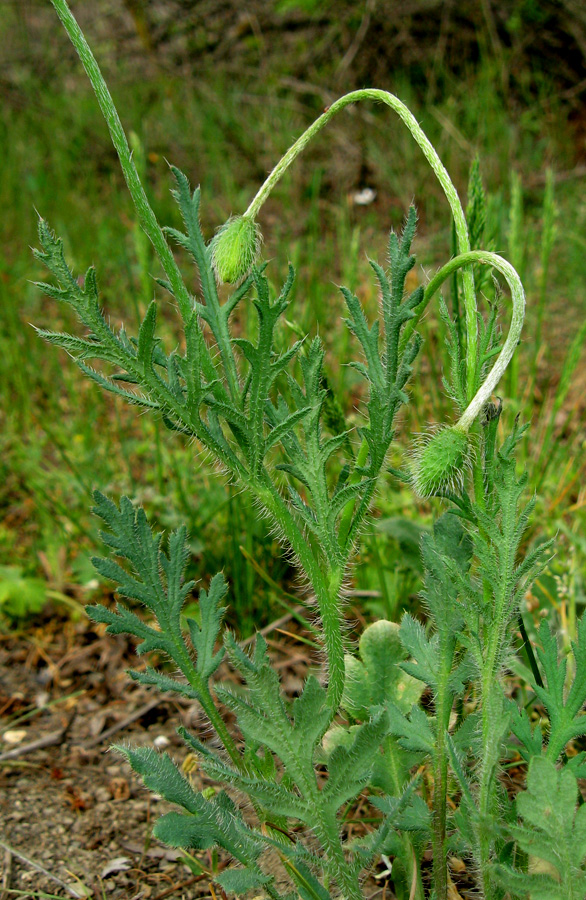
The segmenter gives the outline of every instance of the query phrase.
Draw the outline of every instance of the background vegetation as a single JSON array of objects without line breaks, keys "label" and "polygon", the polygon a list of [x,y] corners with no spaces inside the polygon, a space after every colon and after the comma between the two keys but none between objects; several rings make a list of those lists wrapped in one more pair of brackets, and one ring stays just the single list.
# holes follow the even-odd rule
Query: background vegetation
[{"label": "background vegetation", "polygon": [[[529,310],[520,360],[500,388],[506,428],[516,414],[533,423],[525,445],[526,465],[539,499],[531,539],[558,533],[557,557],[528,603],[535,613],[554,607],[567,640],[573,633],[577,606],[583,605],[586,558],[585,294],[586,206],[586,14],[580,1],[484,0],[477,2],[368,0],[365,4],[310,0],[238,3],[228,0],[97,0],[72,5],[99,58],[133,144],[159,219],[176,225],[167,158],[202,186],[203,228],[208,236],[232,212],[242,212],[264,175],[295,137],[333,98],[359,85],[391,90],[412,107],[465,197],[470,164],[478,153],[488,201],[487,233],[492,247],[510,258],[525,279]],[[0,618],[5,629],[50,604],[72,605],[97,589],[89,559],[97,546],[97,525],[89,513],[91,489],[136,497],[165,529],[185,521],[190,531],[194,578],[224,568],[231,587],[232,618],[244,634],[274,618],[292,601],[291,572],[276,543],[241,496],[219,483],[192,446],[89,385],[63,355],[43,345],[30,325],[70,331],[68,312],[40,295],[30,282],[45,276],[32,259],[37,208],[65,238],[67,255],[79,272],[95,262],[109,317],[134,324],[154,295],[159,296],[170,343],[174,334],[174,310],[152,277],[158,273],[136,219],[98,106],[48,0],[13,0],[0,6],[0,26],[6,37],[0,50],[0,241]],[[398,227],[412,198],[420,210],[416,279],[424,281],[451,244],[444,198],[408,135],[386,109],[364,107],[339,117],[280,186],[261,216],[270,277],[278,283],[290,258],[297,267],[293,329],[319,330],[328,345],[328,376],[350,422],[357,397],[355,378],[343,364],[346,354],[339,283],[350,286],[368,303],[377,304],[366,256],[383,259],[389,227]],[[364,537],[355,585],[363,610],[393,617],[416,597],[420,570],[415,512],[431,515],[431,504],[414,511],[412,493],[392,491],[377,497],[377,527]],[[410,433],[444,417],[450,403],[442,391],[443,327],[434,307],[423,324],[425,373],[404,419],[395,454],[400,461]]]}]

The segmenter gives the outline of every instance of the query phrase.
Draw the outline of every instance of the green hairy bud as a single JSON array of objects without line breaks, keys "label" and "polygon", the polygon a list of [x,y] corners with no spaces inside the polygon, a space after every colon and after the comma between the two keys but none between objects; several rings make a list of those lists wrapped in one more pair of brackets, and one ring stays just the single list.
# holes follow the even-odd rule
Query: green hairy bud
[{"label": "green hairy bud", "polygon": [[258,256],[261,240],[260,228],[253,218],[245,215],[232,217],[218,230],[212,242],[212,262],[215,274],[219,282],[228,283],[236,283],[242,281],[250,271]]},{"label": "green hairy bud", "polygon": [[467,432],[458,425],[440,429],[430,437],[426,437],[416,453],[413,468],[413,483],[416,491],[422,499],[446,493],[462,486],[464,473],[469,463],[469,444]]}]

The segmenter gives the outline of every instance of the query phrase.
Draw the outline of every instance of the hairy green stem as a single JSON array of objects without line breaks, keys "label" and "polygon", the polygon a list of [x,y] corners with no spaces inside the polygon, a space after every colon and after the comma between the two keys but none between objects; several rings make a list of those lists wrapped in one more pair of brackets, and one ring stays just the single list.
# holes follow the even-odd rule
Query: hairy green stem
[{"label": "hairy green stem", "polygon": [[159,258],[178,302],[182,316],[187,322],[192,309],[192,301],[170,249],[147,198],[134,162],[130,148],[113,100],[93,54],[78,24],[65,0],[51,0],[56,11],[70,39],[78,54],[91,83],[110,132],[111,138],[118,155],[123,173],[137,212],[141,226],[152,243]]},{"label": "hairy green stem", "polygon": [[[470,242],[465,215],[457,192],[436,151],[412,113],[397,97],[388,92],[376,89],[361,89],[347,94],[330,105],[318,119],[299,137],[273,169],[249,205],[244,215],[254,218],[278,181],[315,135],[340,111],[350,104],[365,100],[371,100],[384,103],[395,111],[409,130],[438,179],[449,204],[454,222],[459,254],[470,252]],[[478,346],[477,308],[472,266],[468,266],[462,273],[466,319],[467,349],[467,379],[468,399],[472,398],[476,385]]]},{"label": "hairy green stem", "polygon": [[[495,750],[495,728],[498,730],[500,724],[498,719],[502,713],[502,704],[497,704],[502,692],[502,687],[499,680],[499,673],[507,623],[506,613],[508,572],[512,566],[511,560],[503,559],[500,564],[499,578],[491,620],[485,623],[487,638],[484,649],[480,678],[480,698],[482,706],[481,719],[481,762],[479,780],[478,807],[479,814],[478,837],[478,862],[484,900],[493,900],[492,856],[493,840],[492,824],[496,805],[497,775],[499,758],[498,749]],[[504,525],[509,534],[508,546],[512,545],[512,528]],[[488,595],[488,586],[484,590]]]},{"label": "hairy green stem", "polygon": [[427,285],[424,294],[424,299],[418,311],[417,317],[408,323],[401,340],[401,347],[405,346],[431,298],[446,280],[457,270],[464,267],[469,267],[471,263],[481,263],[490,265],[502,274],[506,280],[510,289],[512,302],[512,316],[508,335],[499,355],[491,370],[459,419],[458,424],[467,431],[480,413],[501,379],[519,343],[525,315],[525,296],[523,286],[517,272],[509,262],[497,254],[481,250],[466,252],[455,257],[440,269]]},{"label": "hairy green stem", "polygon": [[215,730],[231,760],[238,769],[242,769],[242,760],[237,748],[218,710],[207,684],[195,667],[185,643],[181,640],[174,640],[177,655],[176,659],[181,661],[181,669],[187,680],[197,693],[199,701],[204,711]]},{"label": "hairy green stem", "polygon": [[[424,900],[424,892],[420,865],[415,850],[415,839],[406,832],[400,835],[400,840],[403,847],[404,859],[410,861],[405,866],[407,878],[410,889],[409,900]],[[397,738],[390,736],[385,739],[384,745],[384,757],[388,764],[386,770],[391,782],[391,796],[400,797],[406,786],[406,781],[404,775],[404,767],[397,761]]]},{"label": "hairy green stem", "polygon": [[325,852],[334,868],[335,877],[341,890],[344,900],[364,900],[357,876],[351,871],[346,860],[340,834],[339,823],[335,814],[329,814],[321,807],[319,792],[316,801],[319,822],[316,831],[324,847]]},{"label": "hairy green stem", "polygon": [[242,759],[221,715],[220,714],[209,689],[206,684],[205,689],[199,689],[200,701],[201,705],[216,733],[220,739],[225,749],[235,766],[240,770],[244,768]]},{"label": "hairy green stem", "polygon": [[327,702],[332,712],[332,718],[337,711],[342,698],[345,680],[344,643],[342,631],[342,618],[340,598],[340,594],[342,579],[342,570],[335,570],[328,573],[326,581],[326,591],[321,598],[316,590],[316,595],[324,632],[324,639],[327,655],[328,671]]},{"label": "hairy green stem", "polygon": [[246,484],[270,513],[274,521],[285,536],[297,558],[301,568],[308,577],[314,591],[323,626],[328,676],[327,701],[334,717],[343,693],[345,676],[344,653],[344,643],[342,633],[342,620],[340,608],[340,594],[344,571],[342,567],[323,571],[321,560],[317,558],[294,518],[289,508],[265,472],[262,487],[252,482]]},{"label": "hairy green stem", "polygon": [[[355,506],[355,501],[350,501],[346,506],[340,518],[339,527],[339,545],[343,549],[346,545],[352,521],[352,517]],[[348,484],[357,484],[360,480],[362,476],[358,470],[365,465],[369,454],[369,445],[364,437],[355,460],[354,467],[348,479]]]},{"label": "hairy green stem", "polygon": [[433,858],[433,879],[437,900],[447,900],[448,883],[447,876],[447,848],[446,839],[448,776],[448,757],[446,745],[446,737],[452,705],[452,697],[448,687],[448,683],[451,666],[451,660],[444,659],[441,673],[438,683],[435,701],[436,717],[436,743],[433,764],[434,783],[433,802],[433,825],[432,836]]},{"label": "hairy green stem", "polygon": [[482,886],[483,900],[492,900],[492,879],[491,874],[493,838],[491,825],[496,801],[496,764],[494,760],[491,746],[495,725],[492,713],[495,690],[501,690],[498,680],[493,672],[488,673],[489,663],[481,681],[482,715],[481,723],[482,763],[481,761],[478,801],[479,813],[478,838],[478,860],[479,874]]}]

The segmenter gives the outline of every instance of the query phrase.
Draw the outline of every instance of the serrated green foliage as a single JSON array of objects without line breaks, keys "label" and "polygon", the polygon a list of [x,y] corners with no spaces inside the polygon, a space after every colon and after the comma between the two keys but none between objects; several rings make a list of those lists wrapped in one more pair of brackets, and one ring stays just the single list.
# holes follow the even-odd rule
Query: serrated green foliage
[{"label": "serrated green foliage", "polygon": [[521,755],[528,764],[534,756],[538,756],[542,755],[543,741],[541,730],[539,723],[532,725],[526,709],[518,707],[517,703],[511,700],[510,719],[510,726],[513,734],[519,743],[518,748]]},{"label": "serrated green foliage", "polygon": [[159,753],[155,750],[147,747],[137,748],[118,746],[116,749],[125,756],[135,772],[140,775],[146,787],[153,791],[162,795],[170,802],[180,806],[188,812],[194,814],[198,808],[198,796],[167,753]]},{"label": "serrated green foliage", "polygon": [[446,513],[434,523],[432,534],[422,536],[422,554],[425,570],[423,596],[436,629],[433,635],[426,634],[423,626],[407,613],[402,620],[400,634],[402,642],[411,659],[401,663],[401,668],[407,673],[428,685],[435,693],[444,686],[453,697],[463,688],[459,675],[461,660],[456,657],[457,637],[462,625],[462,613],[459,602],[459,582],[467,578],[472,554],[472,543],[459,518],[452,513]]},{"label": "serrated green foliage", "polygon": [[391,733],[398,737],[400,745],[405,749],[416,753],[433,754],[435,747],[435,739],[433,727],[424,711],[419,706],[414,706],[408,715],[403,714],[393,703],[388,706]]},{"label": "serrated green foliage", "polygon": [[[493,241],[487,238],[486,232],[487,214],[487,201],[481,174],[479,157],[475,157],[470,167],[468,186],[468,201],[466,209],[466,217],[469,229],[471,250],[482,249],[493,250]],[[487,266],[475,265],[474,270],[475,287],[478,295],[484,290],[490,278],[490,271]]]},{"label": "serrated green foliage", "polygon": [[276,757],[282,765],[287,777],[278,777],[279,767],[265,767],[263,779],[251,753],[245,772],[227,766],[216,754],[200,751],[201,765],[209,775],[246,793],[257,805],[269,823],[281,818],[300,822],[313,829],[324,853],[334,853],[334,859],[323,865],[334,879],[356,896],[358,870],[352,869],[339,842],[337,816],[339,809],[364,789],[369,782],[379,750],[388,731],[387,713],[382,709],[353,731],[348,740],[334,748],[327,761],[327,779],[321,790],[316,779],[315,767],[320,743],[331,721],[326,700],[326,693],[315,678],[309,677],[300,696],[289,706],[283,698],[278,678],[266,655],[266,645],[259,635],[252,658],[244,654],[229,635],[226,641],[228,655],[248,687],[245,694],[222,687],[216,688],[219,699],[234,712],[247,746],[251,748],[264,748],[264,754]]},{"label": "serrated green foliage", "polygon": [[569,686],[567,685],[568,658],[560,658],[557,641],[547,621],[542,622],[539,629],[539,638],[541,645],[537,651],[544,679],[544,685],[533,684],[533,689],[545,707],[549,720],[549,731],[545,754],[553,763],[559,758],[568,743],[575,738],[586,733],[586,715],[583,710],[586,699],[586,616],[583,615],[578,624],[576,641],[572,642],[572,667],[573,677]]},{"label": "serrated green foliage", "polygon": [[[82,286],[64,260],[62,239],[57,238],[44,220],[40,218],[38,230],[42,250],[34,252],[38,260],[47,266],[58,282],[60,287],[38,282],[38,287],[48,295],[72,306],[83,324],[88,330],[88,336],[83,339],[69,335],[45,331],[38,332],[44,339],[65,349],[71,354],[82,371],[105,389],[132,403],[165,413],[171,421],[193,433],[192,417],[187,410],[182,387],[178,386],[177,377],[180,371],[182,377],[189,370],[196,373],[197,383],[187,380],[194,399],[200,402],[207,386],[218,392],[219,385],[211,358],[205,344],[195,316],[185,323],[189,355],[179,361],[166,356],[155,333],[156,321],[156,304],[151,302],[140,328],[137,340],[129,338],[123,328],[117,333],[112,330],[101,310],[95,271],[92,267],[87,271]],[[100,360],[115,368],[111,375],[105,375],[85,363],[89,359]],[[130,392],[118,386],[120,381],[136,385],[140,390]],[[197,413],[197,407],[189,412]]]},{"label": "serrated green foliage", "polygon": [[525,473],[517,477],[515,449],[526,429],[515,426],[492,461],[488,472],[491,488],[483,507],[473,503],[469,512],[475,522],[471,534],[475,555],[478,560],[477,578],[461,579],[459,585],[465,599],[462,605],[473,640],[470,646],[471,655],[480,669],[484,659],[483,648],[490,634],[496,628],[495,655],[491,663],[495,672],[499,671],[510,648],[512,637],[510,623],[517,615],[520,602],[528,585],[536,578],[543,568],[551,542],[540,545],[520,557],[519,552],[534,505],[534,500],[523,501],[527,480]]},{"label": "serrated green foliage", "polygon": [[466,215],[470,236],[470,243],[471,249],[477,249],[483,246],[483,241],[486,222],[486,199],[480,171],[480,165],[478,157],[475,157],[470,168],[468,188],[468,203],[466,211]]},{"label": "serrated green foliage", "polygon": [[[222,793],[208,801],[201,793],[196,793],[166,752],[161,754],[150,748],[137,748],[117,747],[125,755],[134,771],[140,775],[146,787],[162,796],[168,801],[183,808],[185,813],[169,813],[161,817],[155,825],[154,834],[170,846],[188,849],[205,849],[215,846],[223,847],[237,860],[246,867],[245,876],[250,886],[265,884],[272,880],[258,867],[257,860],[263,848],[262,838],[246,825],[240,813],[226,794]],[[234,881],[239,880],[236,874]]]},{"label": "serrated green foliage", "polygon": [[496,867],[497,878],[515,897],[524,898],[528,895],[534,900],[578,900],[586,895],[586,805],[577,806],[579,792],[575,775],[566,768],[557,771],[553,762],[545,758],[534,758],[530,763],[527,781],[527,790],[517,795],[516,806],[523,823],[510,828],[518,847],[528,856],[528,870],[524,872],[503,866]]},{"label": "serrated green foliage", "polygon": [[94,621],[106,624],[108,632],[132,634],[139,639],[138,654],[161,650],[173,661],[184,677],[183,681],[148,667],[143,672],[132,671],[130,676],[141,683],[155,686],[164,691],[173,691],[201,701],[209,707],[208,681],[222,660],[223,648],[215,650],[225,609],[221,604],[228,588],[221,573],[212,578],[209,590],[200,592],[199,612],[200,623],[188,617],[187,622],[191,639],[191,648],[187,643],[182,628],[181,616],[184,604],[194,588],[194,582],[183,580],[189,555],[186,530],[183,526],[169,536],[167,553],[163,548],[162,535],[153,533],[141,508],[135,508],[128,498],[122,497],[119,507],[99,492],[94,492],[95,510],[109,530],[100,533],[104,543],[122,560],[129,564],[127,568],[110,559],[93,559],[94,565],[100,574],[116,583],[118,596],[142,603],[154,617],[157,627],[147,624],[131,608],[119,603],[114,611],[101,605],[87,607],[87,613]]},{"label": "serrated green foliage", "polygon": [[404,298],[406,276],[416,262],[410,252],[417,221],[415,209],[411,206],[401,237],[391,232],[389,244],[390,275],[374,261],[370,262],[379,284],[382,314],[382,335],[379,321],[370,326],[358,298],[346,289],[342,288],[349,314],[347,324],[360,343],[365,362],[352,364],[359,370],[368,383],[369,395],[367,407],[369,419],[368,427],[363,430],[363,436],[368,442],[369,460],[365,468],[367,473],[375,473],[386,453],[393,435],[393,421],[400,404],[408,402],[404,389],[411,372],[411,367],[420,347],[420,340],[415,340],[407,346],[402,359],[399,354],[399,341],[402,327],[415,316],[415,310],[423,300],[423,291],[420,287]]},{"label": "serrated green foliage", "polygon": [[255,864],[263,848],[262,838],[246,825],[239,810],[225,793],[221,792],[211,799],[207,799],[200,793],[195,795],[193,806],[187,814],[175,813],[168,813],[160,818],[155,825],[154,834],[170,846],[181,847],[188,849],[205,849],[215,846],[224,847],[236,860],[256,870]]},{"label": "serrated green foliage", "polygon": [[322,800],[327,811],[336,812],[346,802],[353,798],[367,785],[372,772],[375,757],[384,737],[388,732],[388,723],[386,711],[381,711],[371,720],[356,729],[352,743],[348,746],[339,745],[329,757],[328,764],[329,779],[323,789]]},{"label": "serrated green foliage", "polygon": [[[94,492],[95,512],[104,522],[109,530],[101,532],[102,541],[120,558],[128,562],[129,570],[110,559],[96,558],[92,562],[101,575],[117,583],[117,592],[122,597],[138,601],[148,608],[160,625],[160,633],[144,625],[143,646],[138,647],[139,653],[159,649],[173,655],[173,641],[181,632],[180,617],[184,603],[194,586],[193,582],[184,583],[183,577],[187,561],[186,530],[182,528],[172,534],[168,542],[168,555],[162,550],[162,534],[153,534],[142,509],[134,507],[128,498],[122,497],[119,508],[99,492]],[[126,617],[128,610],[121,606],[117,612],[111,612],[103,607],[89,607],[88,614],[97,621],[108,622],[109,630],[114,633],[124,633],[123,626],[133,621]]]},{"label": "serrated green foliage", "polygon": [[[77,363],[83,372],[105,389],[122,397],[129,402],[155,409],[161,408],[159,401],[144,394],[124,390],[110,378],[105,376],[86,364],[87,359],[97,359],[120,368],[133,380],[129,383],[142,383],[148,378],[158,379],[149,359],[149,368],[145,369],[145,358],[139,358],[135,349],[122,329],[117,335],[109,326],[100,308],[96,274],[93,267],[87,270],[82,285],[69,268],[64,257],[62,240],[57,237],[44,220],[39,219],[38,234],[42,249],[34,251],[36,258],[45,265],[58,281],[60,287],[40,282],[36,285],[48,296],[72,306],[89,332],[86,338],[42,330],[38,332],[45,340],[66,350]],[[150,307],[146,317],[152,319],[155,313]]]},{"label": "serrated green foliage", "polygon": [[278,676],[270,664],[266,654],[266,645],[261,637],[257,636],[254,658],[243,659],[232,640],[227,642],[228,653],[232,662],[246,681],[249,689],[249,696],[241,696],[225,688],[218,688],[218,696],[237,716],[239,726],[246,740],[256,745],[264,746],[282,760],[289,775],[302,793],[307,792],[314,784],[314,752],[330,722],[325,692],[315,678],[308,678],[302,695],[294,701],[290,716],[281,693]]},{"label": "serrated green foliage", "polygon": [[259,888],[271,881],[269,877],[249,867],[245,868],[236,868],[232,867],[219,874],[215,879],[225,892],[234,893],[238,898],[251,890]]},{"label": "serrated green foliage", "polygon": [[404,614],[400,627],[401,640],[405,649],[410,655],[412,659],[403,664],[404,670],[414,678],[434,689],[437,685],[439,659],[438,650],[438,635],[428,637],[422,624],[408,613]]}]

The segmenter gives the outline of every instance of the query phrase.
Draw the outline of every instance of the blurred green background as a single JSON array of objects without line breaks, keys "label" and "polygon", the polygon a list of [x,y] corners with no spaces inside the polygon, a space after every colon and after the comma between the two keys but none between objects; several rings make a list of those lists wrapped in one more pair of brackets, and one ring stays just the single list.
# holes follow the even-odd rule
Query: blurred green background
[{"label": "blurred green background", "polygon": [[[242,212],[266,174],[296,137],[332,100],[356,86],[389,89],[411,107],[448,168],[464,201],[471,162],[478,155],[487,198],[485,246],[509,257],[527,284],[528,317],[518,360],[498,390],[505,404],[504,428],[518,412],[532,424],[523,459],[539,499],[530,540],[558,533],[557,556],[529,599],[530,608],[554,607],[571,635],[576,608],[584,603],[583,579],[586,566],[586,363],[586,8],[580,0],[409,0],[237,2],[233,0],[80,0],[71,4],[106,75],[160,221],[177,225],[167,161],[178,164],[202,190],[203,228],[209,237],[230,213]],[[191,534],[193,576],[205,580],[222,566],[231,584],[232,619],[244,634],[276,617],[294,595],[294,573],[246,497],[222,482],[192,445],[89,384],[65,355],[41,343],[31,326],[76,330],[68,310],[40,295],[31,282],[46,276],[31,254],[38,210],[63,238],[75,272],[96,264],[107,315],[133,329],[153,295],[161,300],[164,340],[177,340],[174,309],[152,278],[159,273],[134,214],[104,122],[87,80],[48,0],[5,0],[0,6],[0,207],[0,627],[10,628],[49,605],[74,606],[97,590],[90,558],[100,544],[90,509],[92,488],[138,499],[164,529],[185,521]],[[412,200],[420,216],[415,281],[422,281],[451,255],[450,215],[438,185],[406,130],[387,108],[363,105],[344,113],[316,140],[275,191],[260,215],[270,276],[278,284],[290,259],[298,269],[292,316],[304,330],[319,331],[328,346],[327,372],[350,420],[360,398],[344,361],[350,356],[338,284],[350,286],[375,311],[377,302],[367,256],[383,261],[389,227],[398,227]],[[378,494],[375,524],[363,537],[354,584],[365,612],[393,616],[416,595],[419,586],[418,531],[434,512],[389,481]],[[401,462],[412,433],[451,416],[451,405],[443,390],[444,331],[435,306],[421,326],[425,344],[395,452]],[[509,304],[504,297],[502,323],[505,330]]]}]

